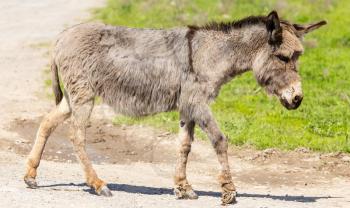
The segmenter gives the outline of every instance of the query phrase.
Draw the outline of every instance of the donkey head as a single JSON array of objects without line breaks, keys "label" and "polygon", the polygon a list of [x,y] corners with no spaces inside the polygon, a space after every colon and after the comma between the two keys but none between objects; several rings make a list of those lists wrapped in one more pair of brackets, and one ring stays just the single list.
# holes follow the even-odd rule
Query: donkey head
[{"label": "donkey head", "polygon": [[291,24],[285,21],[280,21],[277,12],[273,11],[266,17],[267,42],[257,55],[253,64],[253,70],[259,84],[264,87],[268,93],[276,95],[287,109],[297,109],[302,102],[303,96],[301,85],[301,79],[298,73],[298,58],[302,55],[304,50],[301,41],[302,37],[307,33],[312,31],[327,23],[323,21],[313,24],[307,25]]}]

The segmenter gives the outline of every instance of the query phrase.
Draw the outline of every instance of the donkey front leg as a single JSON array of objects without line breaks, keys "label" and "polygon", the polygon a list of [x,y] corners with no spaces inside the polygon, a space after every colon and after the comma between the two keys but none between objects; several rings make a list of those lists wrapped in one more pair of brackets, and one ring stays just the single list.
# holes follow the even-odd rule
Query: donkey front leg
[{"label": "donkey front leg", "polygon": [[113,195],[108,188],[106,183],[98,177],[95,171],[92,166],[91,162],[88,157],[85,147],[86,143],[86,128],[93,106],[93,101],[89,101],[89,102],[75,108],[74,106],[72,110],[73,114],[73,119],[72,119],[74,135],[72,139],[73,146],[78,158],[82,164],[86,177],[87,185],[94,189],[98,195],[108,196],[108,197]]},{"label": "donkey front leg", "polygon": [[180,129],[178,141],[179,143],[178,155],[177,160],[174,180],[175,184],[174,192],[177,198],[180,199],[197,199],[198,197],[187,180],[186,175],[186,166],[188,158],[188,155],[191,149],[191,145],[193,141],[194,137],[194,127],[195,125],[193,121],[189,121],[181,120],[180,123]]},{"label": "donkey front leg", "polygon": [[227,204],[236,203],[236,192],[234,184],[231,175],[228,160],[227,150],[228,148],[228,143],[227,138],[223,135],[218,126],[215,119],[212,114],[208,106],[197,109],[195,117],[196,117],[196,122],[207,135],[211,141],[212,144],[216,152],[219,162],[221,166],[221,173],[219,177],[219,183],[221,184],[222,192],[222,203]]}]

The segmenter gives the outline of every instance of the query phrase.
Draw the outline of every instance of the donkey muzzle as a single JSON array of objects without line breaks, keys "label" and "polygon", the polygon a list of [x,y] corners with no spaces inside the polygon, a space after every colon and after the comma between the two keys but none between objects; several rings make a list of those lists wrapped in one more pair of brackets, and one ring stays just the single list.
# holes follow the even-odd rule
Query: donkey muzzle
[{"label": "donkey muzzle", "polygon": [[283,90],[280,97],[280,101],[284,107],[285,107],[289,110],[293,110],[298,108],[300,106],[303,99],[303,96],[300,82],[298,82]]},{"label": "donkey muzzle", "polygon": [[286,99],[281,98],[280,101],[284,107],[285,107],[289,110],[293,110],[298,108],[300,106],[303,99],[303,96],[297,95],[292,99],[292,102],[291,103]]}]

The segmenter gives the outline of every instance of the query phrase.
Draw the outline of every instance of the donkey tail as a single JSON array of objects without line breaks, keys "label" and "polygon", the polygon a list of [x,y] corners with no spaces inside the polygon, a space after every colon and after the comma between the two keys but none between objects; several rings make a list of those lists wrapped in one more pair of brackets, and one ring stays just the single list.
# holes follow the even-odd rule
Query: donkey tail
[{"label": "donkey tail", "polygon": [[62,99],[63,98],[63,94],[61,89],[59,80],[58,69],[56,64],[53,58],[51,65],[52,81],[52,87],[55,97],[56,105],[58,105]]}]

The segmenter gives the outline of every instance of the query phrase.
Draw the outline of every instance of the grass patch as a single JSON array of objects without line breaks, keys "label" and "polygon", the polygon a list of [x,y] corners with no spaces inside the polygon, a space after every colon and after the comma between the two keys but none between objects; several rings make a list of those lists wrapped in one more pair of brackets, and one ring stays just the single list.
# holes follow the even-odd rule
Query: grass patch
[{"label": "grass patch", "polygon": [[[326,152],[335,151],[350,152],[350,131],[349,127],[350,109],[350,45],[349,37],[350,31],[350,18],[348,14],[350,7],[350,1],[342,0],[325,1],[321,0],[287,0],[283,1],[241,0],[215,0],[211,1],[199,0],[179,0],[175,1],[161,0],[157,1],[149,0],[110,0],[105,8],[94,11],[95,17],[109,24],[139,27],[165,28],[190,24],[202,24],[208,21],[226,21],[240,18],[254,14],[266,14],[273,9],[277,9],[283,18],[300,23],[313,22],[324,19],[330,22],[327,26],[310,34],[305,38],[306,50],[300,61],[300,73],[303,78],[304,100],[302,106],[296,111],[286,111],[276,99],[270,98],[264,92],[256,83],[251,72],[236,78],[222,88],[219,96],[212,105],[213,111],[223,131],[228,137],[231,143],[237,145],[252,145],[260,149],[275,147],[282,149],[293,149],[297,147],[307,147],[313,150]],[[137,124],[141,123],[176,132],[178,124],[178,116],[176,111],[139,119],[124,117],[118,117],[114,119],[115,123]],[[199,137],[204,137],[201,132]]]},{"label": "grass patch", "polygon": [[49,99],[50,100],[54,100],[54,95],[52,89],[52,88],[51,71],[50,66],[51,65],[47,64],[44,69],[43,72],[44,82],[45,98]]},{"label": "grass patch", "polygon": [[45,49],[50,47],[51,46],[51,42],[35,42],[37,43],[33,43],[28,46],[35,49],[43,49],[43,48]]}]

